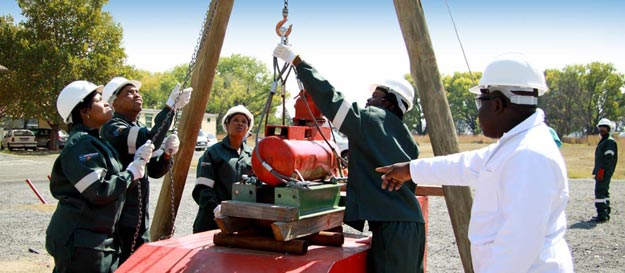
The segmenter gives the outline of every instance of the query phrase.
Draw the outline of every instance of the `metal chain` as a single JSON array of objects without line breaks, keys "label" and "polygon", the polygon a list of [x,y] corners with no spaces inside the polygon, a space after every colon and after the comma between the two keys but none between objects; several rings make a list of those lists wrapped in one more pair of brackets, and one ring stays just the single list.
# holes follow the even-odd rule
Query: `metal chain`
[{"label": "metal chain", "polygon": [[175,193],[174,185],[173,180],[174,182],[173,174],[171,170],[174,164],[174,160],[173,156],[170,160],[170,164],[169,165],[170,169],[169,173],[170,183],[170,204],[171,222],[172,224],[170,234],[166,236],[162,236],[161,239],[167,239],[172,238],[175,232],[175,222],[177,215],[176,213],[174,191]]},{"label": "metal chain", "polygon": [[[196,63],[199,50],[204,43],[207,33],[210,29],[215,15],[217,6],[219,1],[215,0],[212,8],[209,7],[204,17],[202,24],[202,28],[197,42],[182,85],[179,90],[175,100],[174,105],[177,105],[180,99],[180,96],[189,82],[192,73]],[[172,226],[170,234],[166,236],[163,236],[159,239],[167,239],[173,237],[175,230],[175,221],[176,217],[174,180],[172,171],[174,163],[173,155],[169,163],[170,191],[170,205]],[[131,246],[131,254],[133,253],[142,223],[143,210],[143,199],[141,189],[141,183],[139,180],[138,183],[139,215],[138,221]],[[174,115],[172,123],[174,127],[174,134],[177,134],[176,126],[177,120],[177,110],[172,110],[167,113],[165,120],[169,120]],[[162,123],[152,138],[153,143],[161,133],[165,126]],[[206,25],[207,19],[208,17],[208,25]]]},{"label": "metal chain", "polygon": [[[188,66],[186,74],[175,101],[174,106],[178,103],[183,90],[187,87],[196,63],[199,50],[202,46],[206,38],[206,34],[210,29],[213,21],[217,6],[219,1],[215,0],[212,8],[209,7],[209,9],[205,15],[202,24],[203,26],[200,32],[200,35],[196,43],[193,54]],[[160,133],[165,126],[161,125],[154,136],[155,139]],[[166,118],[167,121],[170,117],[178,111],[169,111]],[[175,115],[173,120],[174,130],[175,131],[177,119],[177,115]],[[206,25],[207,19],[208,17],[208,25]]]},{"label": "metal chain", "polygon": [[284,2],[284,6],[282,11],[283,17],[287,17],[288,15],[288,0],[285,0]]},{"label": "metal chain", "polygon": [[[206,39],[207,34],[211,27],[217,8],[219,0],[215,0],[212,7],[209,7],[204,17],[202,24],[202,29],[199,36],[190,62],[186,72],[184,80],[174,104],[175,106],[180,99],[180,95],[189,82],[196,63],[198,54]],[[172,157],[169,164],[170,192],[170,203],[171,221],[172,225],[169,235],[163,236],[159,239],[167,239],[173,237],[175,230],[176,209],[175,206],[175,196],[174,179],[172,170],[174,165],[174,157]],[[173,118],[174,132],[177,133],[176,131],[177,115]],[[169,118],[174,111],[169,111],[167,118]]]},{"label": "metal chain", "polygon": [[137,179],[138,198],[139,202],[138,203],[138,211],[139,209],[137,225],[133,236],[133,240],[131,245],[130,254],[134,254],[136,244],[140,229],[142,221],[143,211],[143,201],[141,187],[141,179]]}]

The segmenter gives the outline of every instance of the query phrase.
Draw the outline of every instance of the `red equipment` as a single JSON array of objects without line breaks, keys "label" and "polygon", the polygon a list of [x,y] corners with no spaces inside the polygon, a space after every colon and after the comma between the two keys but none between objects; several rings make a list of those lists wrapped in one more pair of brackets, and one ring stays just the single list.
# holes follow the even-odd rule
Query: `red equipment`
[{"label": "red equipment", "polygon": [[282,179],[271,173],[264,165],[261,159],[276,172],[285,177],[291,177],[297,180],[311,180],[322,179],[334,174],[338,167],[338,162],[335,153],[337,147],[331,136],[331,127],[321,127],[317,128],[315,124],[325,124],[326,121],[310,97],[301,91],[295,104],[296,113],[293,119],[295,126],[284,126],[266,125],[265,130],[265,138],[259,142],[252,156],[252,167],[256,176],[262,181],[271,186],[277,186],[283,183]]}]

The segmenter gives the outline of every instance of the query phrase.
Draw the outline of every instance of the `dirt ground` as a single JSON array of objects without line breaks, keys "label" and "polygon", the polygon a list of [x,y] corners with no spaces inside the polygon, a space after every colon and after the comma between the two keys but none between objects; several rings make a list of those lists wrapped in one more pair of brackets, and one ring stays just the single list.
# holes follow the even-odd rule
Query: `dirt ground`
[{"label": "dirt ground", "polygon": [[[50,195],[46,176],[49,172],[56,155],[15,155],[7,153],[0,153],[0,242],[0,272],[22,272],[27,273],[52,272],[53,262],[45,249],[45,230],[56,205],[56,200]],[[593,181],[586,179],[570,180],[570,200],[567,209],[567,215],[569,228],[566,237],[573,254],[576,272],[625,272],[625,236],[622,231],[625,224],[623,213],[625,209],[625,181],[621,180],[612,181],[611,193],[613,208],[611,221],[604,224],[594,224],[586,221],[594,214]],[[429,219],[427,272],[463,272],[443,197],[429,197]],[[182,198],[176,224],[176,237],[192,234],[192,223],[198,208],[190,197],[196,171],[192,167]],[[153,180],[151,188],[151,211],[154,211],[162,180]],[[30,178],[49,205],[43,205],[24,181]]]}]

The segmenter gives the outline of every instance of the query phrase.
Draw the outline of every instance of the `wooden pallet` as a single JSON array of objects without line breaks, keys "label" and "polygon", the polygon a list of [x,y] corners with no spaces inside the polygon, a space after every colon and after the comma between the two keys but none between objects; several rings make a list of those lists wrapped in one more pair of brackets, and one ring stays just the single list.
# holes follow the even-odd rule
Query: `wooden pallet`
[{"label": "wooden pallet", "polygon": [[321,245],[342,246],[344,239],[341,228],[344,214],[344,207],[339,207],[302,216],[298,216],[297,207],[229,200],[221,203],[222,216],[215,218],[216,222],[222,232],[214,235],[214,241],[216,245],[284,252],[296,254],[305,254],[309,244]]}]

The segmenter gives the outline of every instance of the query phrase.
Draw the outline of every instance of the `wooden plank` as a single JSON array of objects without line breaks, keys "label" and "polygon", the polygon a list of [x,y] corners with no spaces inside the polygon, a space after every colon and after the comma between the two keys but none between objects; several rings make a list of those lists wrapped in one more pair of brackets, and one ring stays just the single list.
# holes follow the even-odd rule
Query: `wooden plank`
[{"label": "wooden plank", "polygon": [[170,189],[172,183],[170,175],[165,175],[155,210],[151,230],[151,240],[155,241],[168,236],[172,232],[174,223],[172,211],[177,212],[183,192],[195,147],[197,138],[214,79],[216,67],[218,62],[234,0],[212,0],[210,7],[215,10],[214,17],[211,23],[208,19],[203,29],[208,29],[209,22],[211,27],[205,35],[205,40],[197,55],[196,63],[191,78],[191,85],[194,90],[191,96],[190,102],[183,110],[179,128],[180,146],[179,151],[175,156],[175,164],[173,168],[173,182],[174,194],[173,198]]},{"label": "wooden plank", "polygon": [[339,247],[344,244],[344,236],[343,232],[322,231],[300,238],[306,241],[310,245],[315,245],[332,246]]},{"label": "wooden plank", "polygon": [[423,185],[417,185],[417,187],[415,193],[418,196],[444,196],[444,192],[442,187],[441,186]]},{"label": "wooden plank", "polygon": [[283,253],[285,252],[298,255],[305,255],[308,249],[308,243],[304,240],[277,241],[270,237],[247,235],[233,235],[231,234],[215,233],[213,239],[214,244],[220,246],[232,247],[278,252]]},{"label": "wooden plank", "polygon": [[252,228],[254,225],[254,220],[250,219],[235,217],[225,216],[215,217],[215,221],[220,229],[224,234],[232,234],[232,233]]},{"label": "wooden plank", "polygon": [[[423,9],[420,0],[394,0],[395,8],[410,60],[411,75],[417,87],[416,89],[419,93],[419,97],[428,126],[428,132],[435,155],[445,155],[459,152],[459,148],[454,123],[440,76]],[[464,270],[468,272],[473,272],[470,250],[470,243],[468,239],[468,230],[471,206],[473,201],[469,187],[449,186],[443,186],[444,195]]]},{"label": "wooden plank", "polygon": [[221,202],[221,209],[222,215],[227,216],[274,221],[294,221],[298,219],[298,210],[296,207],[288,206],[281,206],[272,204],[248,202],[231,200]]},{"label": "wooden plank", "polygon": [[272,224],[272,229],[276,240],[281,241],[286,241],[330,229],[342,225],[344,214],[344,210],[342,207],[341,209],[318,216],[290,222],[276,222]]}]

